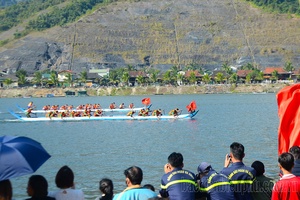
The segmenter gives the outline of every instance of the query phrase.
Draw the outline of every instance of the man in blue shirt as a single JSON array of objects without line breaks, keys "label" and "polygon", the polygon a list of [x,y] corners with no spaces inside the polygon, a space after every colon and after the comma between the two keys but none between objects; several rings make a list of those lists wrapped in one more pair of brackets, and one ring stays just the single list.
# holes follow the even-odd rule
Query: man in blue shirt
[{"label": "man in blue shirt", "polygon": [[165,174],[162,177],[161,182],[161,186],[160,195],[164,198],[169,197],[169,200],[194,200],[197,189],[196,177],[195,174],[187,170],[182,169],[184,165],[183,162],[183,157],[181,153],[178,153],[174,152],[170,154],[168,158],[168,162],[164,167]]},{"label": "man in blue shirt", "polygon": [[124,171],[124,172],[127,188],[122,192],[114,196],[113,200],[147,200],[151,198],[157,197],[157,194],[151,190],[147,188],[142,188],[141,183],[143,178],[143,174],[142,169],[136,166],[132,166]]},{"label": "man in blue shirt", "polygon": [[245,155],[244,152],[244,146],[239,143],[235,142],[230,145],[230,154],[225,156],[225,160],[224,167],[220,173],[226,175],[230,181],[230,182],[233,187],[234,191],[235,199],[240,200],[251,200],[253,199],[251,193],[251,187],[255,178],[256,174],[255,170],[253,168],[245,166],[243,162],[242,161]]}]

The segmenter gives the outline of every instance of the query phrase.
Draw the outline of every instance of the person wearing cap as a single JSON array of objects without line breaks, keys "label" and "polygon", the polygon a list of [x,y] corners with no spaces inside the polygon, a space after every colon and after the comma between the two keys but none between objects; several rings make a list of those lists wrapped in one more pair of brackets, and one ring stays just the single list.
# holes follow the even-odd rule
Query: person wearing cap
[{"label": "person wearing cap", "polygon": [[251,167],[255,169],[256,173],[256,178],[253,183],[252,186],[252,195],[253,199],[258,200],[269,200],[271,199],[272,189],[274,185],[275,181],[272,179],[264,175],[265,171],[265,167],[263,163],[260,161],[254,161],[251,166]]},{"label": "person wearing cap", "polygon": [[194,200],[197,190],[198,187],[195,174],[187,170],[183,169],[184,164],[183,161],[183,157],[181,153],[178,153],[174,152],[170,154],[168,158],[168,162],[164,167],[165,174],[162,176],[161,183],[161,188],[159,192],[162,198],[169,198],[169,200]]},{"label": "person wearing cap", "polygon": [[207,200],[218,200],[222,199],[227,200],[234,200],[234,193],[231,187],[230,183],[228,179],[225,175],[218,173],[212,168],[210,164],[206,162],[202,162],[198,167],[198,172],[197,177],[200,179],[198,183],[200,188],[200,191],[206,194],[207,198]]},{"label": "person wearing cap", "polygon": [[251,187],[255,178],[256,174],[255,170],[251,167],[247,167],[243,162],[243,159],[245,155],[244,150],[244,146],[241,144],[237,142],[233,142],[230,146],[230,154],[227,154],[225,158],[224,167],[221,171],[220,173],[226,175],[229,179],[234,191],[235,199],[240,200],[251,200],[253,199],[251,193]]}]

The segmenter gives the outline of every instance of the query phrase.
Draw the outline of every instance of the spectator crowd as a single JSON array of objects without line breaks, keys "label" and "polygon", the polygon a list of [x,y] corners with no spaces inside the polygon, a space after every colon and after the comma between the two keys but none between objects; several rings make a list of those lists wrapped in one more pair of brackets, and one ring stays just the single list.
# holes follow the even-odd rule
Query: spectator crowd
[{"label": "spectator crowd", "polygon": [[[95,200],[155,200],[159,199],[180,200],[266,200],[300,200],[300,146],[295,146],[291,147],[288,152],[280,154],[278,158],[279,176],[279,180],[272,179],[264,175],[265,169],[263,162],[257,160],[253,162],[251,166],[247,166],[242,162],[245,155],[245,150],[243,144],[234,141],[230,146],[230,153],[225,155],[224,168],[219,172],[215,171],[212,165],[205,161],[200,163],[197,169],[197,174],[185,169],[182,154],[177,152],[171,153],[168,157],[167,162],[164,166],[164,173],[161,178],[161,184],[160,188],[157,192],[152,184],[148,184],[142,185],[143,177],[143,172],[141,168],[137,166],[132,166],[124,170],[124,178],[127,187],[120,193],[114,194],[114,190],[113,181],[108,178],[102,178],[99,183],[99,188],[100,196]],[[27,188],[28,200],[84,200],[84,192],[80,189],[75,188],[74,181],[74,172],[67,166],[63,166],[58,171],[55,178],[55,182],[57,187],[57,191],[48,191],[48,184],[46,179],[41,175],[32,175],[28,181]],[[10,180],[2,180],[0,183],[0,200],[12,200],[13,192],[12,186]]]}]

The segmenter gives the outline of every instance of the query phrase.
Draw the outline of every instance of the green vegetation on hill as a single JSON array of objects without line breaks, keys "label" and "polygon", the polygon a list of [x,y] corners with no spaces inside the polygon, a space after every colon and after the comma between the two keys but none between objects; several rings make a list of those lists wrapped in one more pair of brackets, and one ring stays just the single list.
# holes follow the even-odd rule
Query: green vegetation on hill
[{"label": "green vegetation on hill", "polygon": [[18,24],[23,22],[23,20],[31,16],[40,11],[47,9],[47,8],[64,2],[68,0],[33,0],[31,1],[27,1],[21,2],[15,5],[10,6],[4,9],[0,13],[0,22],[1,20],[0,28],[0,32],[8,30],[14,26]]},{"label": "green vegetation on hill", "polygon": [[[84,15],[87,11],[91,9],[96,5],[100,3],[110,3],[116,0],[75,0],[71,1],[67,0],[32,0],[30,1],[24,1],[1,10],[0,15],[0,21],[2,22],[0,25],[0,32],[8,30],[14,26],[23,22],[23,20],[43,10],[53,7],[52,11],[39,15],[36,19],[30,20],[28,25],[26,26],[27,32],[30,30],[38,30],[40,31],[58,25],[63,25],[67,23],[72,22],[78,17]],[[299,0],[245,0],[272,12],[296,14],[300,15],[300,9]],[[65,2],[69,2],[69,4],[63,8],[59,8],[55,6]]]},{"label": "green vegetation on hill", "polygon": [[300,9],[299,0],[247,0],[245,1],[251,2],[258,6],[263,8],[271,12],[287,13],[291,14],[295,14],[300,15]]},{"label": "green vegetation on hill", "polygon": [[[8,7],[4,9],[0,12],[0,21],[4,23],[0,23],[0,33],[6,31],[19,24],[23,23],[24,19],[31,17],[38,13],[38,16],[29,21],[24,31],[18,32],[14,34],[15,38],[19,38],[28,34],[32,30],[36,30],[41,31],[52,27],[58,25],[62,25],[66,24],[70,22],[74,22],[77,18],[85,14],[89,10],[93,9],[97,4],[104,3],[109,3],[115,1],[113,0],[55,0],[33,0],[21,2],[15,5]],[[49,11],[45,13],[39,13],[40,12],[49,8]],[[69,3],[65,6],[59,6],[64,2]]]},{"label": "green vegetation on hill", "polygon": [[[262,70],[266,67],[273,67],[282,66],[287,62],[295,63],[298,68],[299,49],[300,39],[296,33],[300,30],[300,21],[295,19],[295,14],[280,14],[274,9],[274,13],[260,11],[274,5],[277,10],[287,10],[288,5],[293,8],[294,12],[298,12],[298,6],[296,1],[285,1],[281,2],[272,0],[256,1],[252,0],[224,1],[215,0],[205,1],[194,0],[188,1],[132,0],[65,0],[64,2],[51,6],[28,17],[21,23],[7,31],[1,33],[0,47],[6,45],[1,50],[0,54],[3,72],[8,68],[16,69],[23,68],[32,74],[37,70],[54,69],[59,71],[67,68],[75,72],[80,72],[84,69],[115,68],[123,67],[129,64],[140,68],[151,67],[165,71],[173,66],[181,69],[190,64],[197,64],[208,70],[219,69],[223,63],[228,63],[229,66],[240,67],[250,62],[257,69]],[[31,34],[23,40],[15,40],[29,33]],[[0,15],[6,12],[0,10]],[[24,48],[30,50],[25,52]]]},{"label": "green vegetation on hill", "polygon": [[103,0],[77,0],[62,8],[58,8],[56,6],[51,12],[44,14],[39,15],[37,18],[38,19],[30,20],[26,29],[38,30],[39,31],[47,29],[57,25],[63,25],[67,23],[75,21],[76,18],[81,16],[85,14],[88,10],[90,10],[96,5],[100,3],[103,3]]},{"label": "green vegetation on hill", "polygon": [[[39,14],[37,17],[30,20],[23,31],[14,33],[14,38],[19,38],[24,36],[28,34],[31,30],[35,30],[40,31],[50,28],[57,25],[63,25],[68,23],[73,22],[79,17],[85,14],[89,10],[93,9],[97,5],[101,3],[108,3],[116,1],[116,0],[47,0],[31,0],[20,2],[1,10],[0,15],[0,21],[2,22],[0,25],[0,33],[6,31],[19,24],[23,23],[24,19],[31,17],[40,12],[49,8],[52,9],[48,12]],[[256,5],[272,12],[287,13],[300,15],[300,9],[299,0],[245,0],[251,2]],[[65,2],[69,3],[65,6],[59,8],[59,5]],[[5,44],[9,41],[1,41],[0,47]]]}]

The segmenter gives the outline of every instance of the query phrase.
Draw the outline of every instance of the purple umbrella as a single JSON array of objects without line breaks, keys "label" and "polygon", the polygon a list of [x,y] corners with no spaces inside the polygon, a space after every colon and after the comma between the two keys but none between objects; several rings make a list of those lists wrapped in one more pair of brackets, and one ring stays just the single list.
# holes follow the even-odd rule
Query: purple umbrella
[{"label": "purple umbrella", "polygon": [[16,177],[33,173],[47,160],[51,157],[42,146],[40,143],[34,140],[27,137],[6,136],[2,136],[0,139],[0,181]]}]

